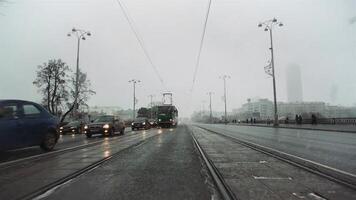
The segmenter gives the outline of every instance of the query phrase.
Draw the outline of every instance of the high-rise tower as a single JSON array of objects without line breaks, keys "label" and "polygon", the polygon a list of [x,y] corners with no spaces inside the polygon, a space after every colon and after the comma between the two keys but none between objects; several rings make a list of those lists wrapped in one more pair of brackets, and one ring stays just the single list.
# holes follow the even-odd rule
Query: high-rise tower
[{"label": "high-rise tower", "polygon": [[303,100],[303,94],[302,83],[300,66],[296,64],[290,64],[287,68],[286,72],[287,90],[287,96],[288,102],[302,102]]}]

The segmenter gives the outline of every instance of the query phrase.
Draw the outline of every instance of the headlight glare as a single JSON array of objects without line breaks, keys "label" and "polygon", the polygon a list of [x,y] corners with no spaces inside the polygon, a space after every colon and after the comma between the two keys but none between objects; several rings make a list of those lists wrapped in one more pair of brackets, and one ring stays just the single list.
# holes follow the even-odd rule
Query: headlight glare
[{"label": "headlight glare", "polygon": [[110,125],[109,127],[109,124],[106,124],[102,127],[105,129],[109,129]]},{"label": "headlight glare", "polygon": [[85,124],[84,129],[88,129],[88,126],[86,125]]}]

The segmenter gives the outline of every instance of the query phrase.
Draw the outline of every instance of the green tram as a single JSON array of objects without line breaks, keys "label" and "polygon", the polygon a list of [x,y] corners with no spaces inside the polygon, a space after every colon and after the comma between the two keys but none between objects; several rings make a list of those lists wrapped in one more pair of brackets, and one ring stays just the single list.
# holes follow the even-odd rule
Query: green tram
[{"label": "green tram", "polygon": [[178,124],[178,111],[176,107],[172,105],[161,105],[163,106],[158,106],[157,111],[157,122],[158,126],[165,128],[176,127]]}]

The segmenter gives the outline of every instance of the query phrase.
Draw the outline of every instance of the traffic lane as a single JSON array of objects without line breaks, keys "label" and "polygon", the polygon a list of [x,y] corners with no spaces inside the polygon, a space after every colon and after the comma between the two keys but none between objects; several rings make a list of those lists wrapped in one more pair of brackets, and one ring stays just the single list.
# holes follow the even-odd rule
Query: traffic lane
[{"label": "traffic lane", "polygon": [[[60,137],[53,151],[56,151],[68,148],[91,143],[103,140],[104,137],[103,137],[99,135],[94,135],[94,137],[90,138],[86,138],[85,134],[68,134],[64,135],[60,135]],[[6,151],[0,151],[0,163],[11,161],[36,155],[44,154],[48,152],[42,150],[39,146],[32,146],[34,147],[30,147],[12,150]],[[126,128],[125,130],[125,134],[129,135],[135,133],[132,133],[130,128]],[[118,135],[113,136],[117,138]]]},{"label": "traffic lane", "polygon": [[132,135],[126,135],[122,137],[108,138],[104,138],[101,144],[59,154],[55,154],[41,159],[30,160],[16,165],[0,167],[0,199],[22,199],[27,195],[48,185],[66,177],[99,161],[107,158],[125,149],[136,145],[159,134],[160,130],[150,130],[148,131],[139,131]]},{"label": "traffic lane", "polygon": [[[211,183],[206,182],[208,175],[202,171],[202,164],[193,144],[192,138],[184,126],[178,126],[178,129],[160,129],[164,132],[156,137],[139,146],[124,152],[121,156],[109,161],[103,165],[73,181],[57,189],[45,199],[126,199],[132,200],[139,199],[204,199],[216,199],[216,195],[212,198],[213,193],[209,186]],[[85,187],[85,192],[82,191]]]},{"label": "traffic lane", "polygon": [[356,198],[356,191],[345,186],[331,181],[327,179],[265,154],[235,142],[230,139],[193,126],[192,131],[199,143],[231,189],[239,200],[252,199],[274,200],[297,199],[343,199],[347,200]]},{"label": "traffic lane", "polygon": [[356,134],[351,133],[337,132],[292,129],[257,127],[251,127],[228,125],[207,125],[199,124],[200,126],[235,137],[258,144],[275,149],[310,160],[338,169],[351,173],[356,174]]}]

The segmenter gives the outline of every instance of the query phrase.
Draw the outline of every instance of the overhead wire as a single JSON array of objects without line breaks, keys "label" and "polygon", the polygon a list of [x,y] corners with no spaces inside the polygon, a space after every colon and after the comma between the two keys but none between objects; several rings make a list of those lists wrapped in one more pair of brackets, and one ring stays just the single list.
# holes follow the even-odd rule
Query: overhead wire
[{"label": "overhead wire", "polygon": [[200,42],[200,45],[198,54],[197,58],[194,72],[193,76],[193,80],[191,90],[192,93],[195,84],[198,70],[200,63],[201,52],[202,52],[204,42],[205,38],[207,25],[210,12],[211,5],[211,1],[213,0],[209,0],[208,7],[205,18],[203,30]]},{"label": "overhead wire", "polygon": [[137,40],[145,55],[149,62],[155,73],[159,79],[164,88],[166,88],[164,81],[161,76],[156,66],[153,62],[145,46],[143,41],[138,32],[135,28],[133,24],[134,24],[132,19],[129,14],[120,0],[116,0],[117,3],[121,9],[125,17],[129,24],[129,25]]}]

